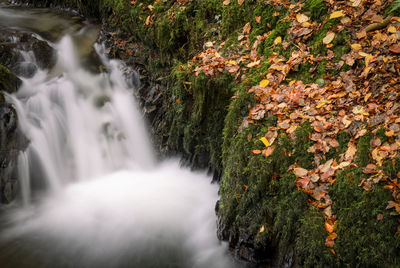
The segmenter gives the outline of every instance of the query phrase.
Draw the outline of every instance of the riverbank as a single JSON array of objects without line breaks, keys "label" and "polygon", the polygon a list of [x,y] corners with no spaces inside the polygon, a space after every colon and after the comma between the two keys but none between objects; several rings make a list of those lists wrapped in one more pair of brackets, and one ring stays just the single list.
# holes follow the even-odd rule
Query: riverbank
[{"label": "riverbank", "polygon": [[[228,241],[236,256],[259,265],[294,266],[369,266],[392,267],[400,264],[399,213],[400,202],[398,176],[400,165],[397,156],[399,145],[398,68],[399,21],[396,1],[368,3],[363,1],[337,4],[322,0],[290,1],[120,1],[114,0],[81,2],[70,0],[71,4],[85,14],[103,20],[105,40],[108,44],[110,57],[118,57],[138,68],[143,79],[138,94],[150,121],[158,149],[165,154],[180,153],[188,164],[196,168],[209,168],[221,185],[217,213],[219,217],[219,237]],[[41,1],[45,5],[58,5],[58,1]]]}]

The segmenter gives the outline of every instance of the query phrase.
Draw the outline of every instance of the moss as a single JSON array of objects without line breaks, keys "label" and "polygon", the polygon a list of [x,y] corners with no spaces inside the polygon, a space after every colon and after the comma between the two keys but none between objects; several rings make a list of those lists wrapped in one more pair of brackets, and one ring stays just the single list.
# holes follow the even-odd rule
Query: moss
[{"label": "moss", "polygon": [[[278,181],[277,194],[278,192],[275,202],[274,233],[279,242],[279,252],[284,253],[287,248],[294,242],[298,231],[299,220],[304,214],[307,209],[307,205],[306,201],[307,197],[302,191],[298,190],[295,183],[296,177],[292,174],[286,174]],[[284,256],[280,256],[281,259]]]},{"label": "moss", "polygon": [[12,73],[11,72],[10,70],[5,67],[1,65],[0,66],[0,91],[5,91],[8,93],[13,93],[17,91],[19,87],[22,83],[22,81]]},{"label": "moss", "polygon": [[342,131],[338,133],[336,138],[339,144],[339,147],[335,148],[331,148],[325,155],[325,159],[328,160],[333,158],[337,160],[339,163],[340,157],[340,155],[346,152],[348,147],[348,143],[350,140],[350,134],[346,132]]},{"label": "moss", "polygon": [[386,175],[393,179],[394,179],[398,178],[397,173],[400,172],[400,158],[394,158],[396,159],[388,160],[383,164],[383,167],[382,167]]},{"label": "moss", "polygon": [[383,144],[388,141],[388,137],[385,135],[386,131],[387,131],[385,127],[382,126],[377,130],[376,135],[381,141],[382,145]]},{"label": "moss", "polygon": [[314,155],[308,152],[307,153],[308,148],[312,145],[312,141],[310,140],[310,136],[312,131],[311,126],[309,122],[305,122],[302,126],[297,128],[295,131],[294,152],[293,153],[295,160],[301,167],[307,169],[311,169],[313,165]]},{"label": "moss", "polygon": [[193,76],[192,69],[178,64],[173,73],[172,97],[174,101],[169,115],[172,119],[172,124],[169,135],[168,145],[175,151],[183,151],[190,164],[196,166],[205,168],[209,166],[220,175],[222,171],[221,162],[222,130],[227,108],[232,94],[231,89],[232,78],[228,75],[222,75],[215,79],[211,79],[205,75]]},{"label": "moss", "polygon": [[325,240],[328,234],[324,227],[324,219],[319,209],[310,207],[300,220],[300,224],[298,232],[295,246],[297,259],[296,260],[298,266],[303,267],[335,267],[335,257],[325,245]]},{"label": "moss", "polygon": [[325,15],[327,14],[328,10],[328,9],[324,2],[320,0],[306,0],[304,5],[302,9],[302,12],[309,12],[311,20],[317,21],[319,22],[323,21]]},{"label": "moss", "polygon": [[368,133],[360,138],[357,145],[356,164],[360,167],[364,167],[369,163],[370,159],[369,152],[370,154],[370,142],[372,138],[372,134],[370,133]]},{"label": "moss", "polygon": [[[340,173],[337,177],[336,183],[328,190],[333,202],[333,210],[337,217],[337,231],[338,236],[334,248],[339,258],[340,266],[355,267],[394,267],[400,265],[400,242],[399,235],[395,235],[398,223],[396,217],[390,215],[390,211],[385,209],[388,201],[391,200],[391,194],[380,185],[374,185],[371,191],[367,191],[358,186],[360,180],[365,176],[360,168],[351,168]],[[383,219],[378,219],[379,214]]]}]

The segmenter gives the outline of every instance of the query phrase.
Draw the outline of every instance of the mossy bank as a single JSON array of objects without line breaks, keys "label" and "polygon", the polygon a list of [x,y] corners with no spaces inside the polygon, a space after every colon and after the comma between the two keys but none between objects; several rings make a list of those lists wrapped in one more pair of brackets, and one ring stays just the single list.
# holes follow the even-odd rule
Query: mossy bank
[{"label": "mossy bank", "polygon": [[[341,62],[344,55],[350,52],[351,29],[342,29],[327,46],[326,35],[336,28],[342,19],[329,16],[334,11],[329,1],[316,0],[292,1],[300,7],[295,12],[304,14],[316,25],[313,31],[303,31],[293,38],[290,6],[274,1],[220,1],[214,0],[192,1],[129,1],[115,0],[91,1],[70,0],[66,1],[33,1],[44,6],[67,4],[79,9],[82,14],[103,20],[110,56],[121,58],[138,69],[144,79],[138,92],[151,124],[158,150],[168,155],[172,153],[182,154],[184,161],[195,168],[209,168],[220,183],[220,200],[216,207],[219,223],[219,238],[228,241],[236,256],[261,266],[266,265],[285,267],[395,267],[400,265],[400,238],[397,230],[398,218],[393,211],[385,208],[392,199],[391,193],[381,181],[366,191],[361,184],[371,176],[362,170],[372,161],[370,141],[380,135],[382,144],[386,136],[367,128],[366,132],[357,142],[356,162],[337,173],[335,182],[326,190],[332,202],[330,214],[336,215],[334,245],[327,246],[327,238],[330,234],[322,209],[311,205],[310,197],[296,184],[297,178],[290,170],[293,165],[312,170],[316,165],[313,152],[308,149],[317,142],[311,138],[316,129],[306,122],[299,127],[290,135],[277,125],[279,115],[269,112],[254,124],[245,121],[256,101],[249,89],[266,78],[271,62],[267,59],[272,56],[286,58],[299,48],[293,40],[300,34],[310,53],[309,58],[326,57],[320,61],[307,61],[288,71],[287,78],[321,85],[331,78],[364,63],[360,60],[354,65]],[[197,60],[200,52],[215,49],[226,57],[248,53],[253,48],[255,66],[237,75],[233,72],[218,71],[210,75],[201,70],[203,62]],[[322,160],[339,159],[348,149],[352,137],[348,130],[337,133],[338,145],[327,152]],[[276,130],[274,150],[268,157],[252,152],[264,145],[260,139],[271,129]],[[384,163],[382,170],[394,180],[400,170],[400,159]],[[389,0],[385,7],[394,9]],[[241,63],[240,69],[249,63]]]}]

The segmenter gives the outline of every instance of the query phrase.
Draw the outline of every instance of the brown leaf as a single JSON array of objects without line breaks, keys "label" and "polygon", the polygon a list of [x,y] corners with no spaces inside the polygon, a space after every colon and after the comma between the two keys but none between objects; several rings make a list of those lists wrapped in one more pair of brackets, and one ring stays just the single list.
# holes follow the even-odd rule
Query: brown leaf
[{"label": "brown leaf", "polygon": [[368,174],[376,173],[377,172],[376,168],[377,170],[377,166],[373,164],[368,164],[363,171],[363,173]]},{"label": "brown leaf", "polygon": [[309,171],[303,168],[294,168],[293,173],[298,177],[303,177],[307,175],[308,172]]},{"label": "brown leaf", "polygon": [[383,214],[378,214],[377,217],[378,222],[379,221],[383,219],[384,218]]},{"label": "brown leaf", "polygon": [[351,141],[348,144],[348,148],[345,154],[345,159],[348,160],[353,160],[356,153],[357,149],[356,145]]},{"label": "brown leaf", "polygon": [[256,155],[261,154],[261,150],[253,150],[252,149],[251,154]]},{"label": "brown leaf", "polygon": [[400,45],[398,44],[394,44],[396,45],[392,45],[389,49],[392,53],[400,54]]},{"label": "brown leaf", "polygon": [[248,24],[247,22],[243,28],[243,32],[244,34],[247,33],[248,34],[250,32],[251,28],[250,22],[248,22]]}]

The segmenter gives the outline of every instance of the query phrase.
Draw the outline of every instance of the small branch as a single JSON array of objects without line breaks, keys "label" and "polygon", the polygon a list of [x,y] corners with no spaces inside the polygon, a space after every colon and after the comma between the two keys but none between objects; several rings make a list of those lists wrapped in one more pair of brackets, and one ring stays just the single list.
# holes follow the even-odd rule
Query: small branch
[{"label": "small branch", "polygon": [[392,15],[390,15],[384,19],[383,22],[379,23],[374,23],[366,27],[365,30],[366,33],[384,28],[389,24],[392,18]]}]

